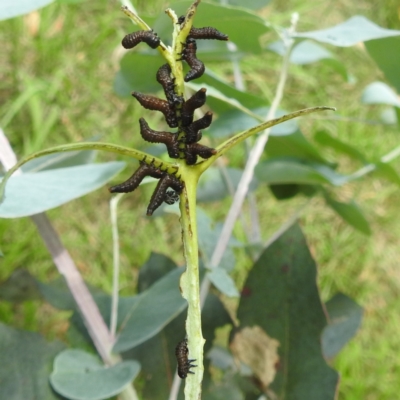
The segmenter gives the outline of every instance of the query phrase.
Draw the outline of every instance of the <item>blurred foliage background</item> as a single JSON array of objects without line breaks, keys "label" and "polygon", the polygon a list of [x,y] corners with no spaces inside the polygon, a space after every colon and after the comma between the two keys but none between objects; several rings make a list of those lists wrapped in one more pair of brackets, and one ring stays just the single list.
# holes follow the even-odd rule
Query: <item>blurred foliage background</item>
[{"label": "blurred foliage background", "polygon": [[[124,51],[120,45],[121,38],[133,29],[131,23],[121,12],[118,1],[98,1],[60,0],[38,11],[0,23],[0,41],[2,45],[0,61],[0,123],[19,157],[50,146],[98,137],[102,141],[143,148],[136,120],[143,114],[140,106],[131,98],[118,98],[113,89],[114,78]],[[373,175],[339,189],[337,193],[341,200],[357,199],[373,229],[369,238],[344,222],[319,198],[315,198],[302,214],[300,221],[319,268],[319,284],[323,301],[340,291],[354,298],[365,310],[362,328],[335,360],[333,365],[341,374],[340,399],[397,399],[400,388],[399,376],[400,326],[398,315],[400,280],[399,262],[400,256],[400,226],[398,212],[400,193],[396,185]],[[317,129],[323,129],[356,147],[371,159],[380,157],[398,144],[398,127],[379,124],[382,107],[361,105],[360,96],[366,85],[376,80],[384,80],[383,74],[361,46],[346,48],[328,47],[346,67],[351,79],[347,81],[329,66],[319,63],[307,65],[291,65],[282,108],[291,111],[306,107],[325,105],[338,107],[337,114],[312,116],[301,122],[302,130],[311,142]],[[112,254],[108,203],[110,196],[105,188],[48,213],[84,277],[89,283],[111,292]],[[181,265],[183,260],[177,215],[164,218],[146,218],[144,209],[151,190],[145,187],[124,198],[120,205],[121,273],[122,294],[133,294],[136,290],[138,270],[153,250],[166,254]],[[288,26],[292,12],[299,12],[298,32],[316,30],[337,24],[355,15],[363,15],[382,27],[400,30],[400,8],[397,1],[315,1],[289,0],[285,2],[272,1],[261,10],[262,17],[275,25]],[[57,277],[57,273],[31,221],[24,219],[0,220],[1,246],[4,257],[0,259],[0,281],[4,280],[17,268],[25,267],[37,278],[45,281]],[[36,301],[14,304],[0,301],[0,321],[25,329],[39,331],[48,338],[63,338],[67,329],[67,323],[62,313]],[[246,57],[240,62],[246,88],[258,96],[272,100],[282,60],[275,53],[265,52],[261,55]],[[279,203],[266,187],[260,186],[256,191],[263,234],[265,241],[304,202],[302,198]],[[158,14],[168,6],[168,2],[140,0],[134,3],[142,16]],[[209,215],[222,222],[231,202],[228,198],[216,203],[202,205]],[[218,75],[233,81],[232,65],[226,61],[207,66]],[[345,173],[359,168],[353,160],[334,153]],[[241,167],[243,154],[239,148],[229,159],[229,166]],[[234,275],[239,283],[243,281],[245,265],[239,262]],[[264,40],[268,43],[278,39],[272,30]],[[113,160],[114,155],[98,154],[100,160]],[[399,160],[391,164],[399,171]],[[130,164],[123,175],[131,174]],[[329,158],[331,150],[327,149],[323,154]],[[242,233],[238,227],[235,234],[240,238]]]}]

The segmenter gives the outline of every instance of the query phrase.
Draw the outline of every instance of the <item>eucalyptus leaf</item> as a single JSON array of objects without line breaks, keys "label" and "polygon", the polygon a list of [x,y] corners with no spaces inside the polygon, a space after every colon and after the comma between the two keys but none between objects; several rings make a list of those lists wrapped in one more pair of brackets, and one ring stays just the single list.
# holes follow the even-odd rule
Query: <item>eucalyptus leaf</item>
[{"label": "eucalyptus leaf", "polygon": [[359,207],[353,199],[349,203],[339,202],[334,199],[327,193],[325,195],[325,199],[328,205],[342,217],[345,221],[358,230],[363,233],[367,235],[371,235],[371,229],[367,220]]},{"label": "eucalyptus leaf", "polygon": [[352,46],[360,42],[365,42],[375,39],[379,39],[396,36],[400,36],[400,31],[387,29],[380,27],[363,16],[354,16],[344,22],[327,29],[320,30],[301,33],[296,33],[293,37],[300,38],[307,38],[341,47],[345,47]]},{"label": "eucalyptus leaf", "polygon": [[[290,55],[290,62],[299,65],[305,65],[317,62],[324,63],[337,71],[342,77],[348,81],[349,77],[345,65],[336,59],[334,55],[324,47],[309,40],[302,40],[294,46]],[[286,53],[286,48],[281,40],[268,45],[268,49],[282,56]]]},{"label": "eucalyptus leaf", "polygon": [[59,206],[72,200],[83,196],[101,187],[124,168],[125,162],[109,162],[107,163],[82,165],[73,167],[48,170],[43,172],[14,175],[8,181],[5,192],[5,198],[4,202],[0,204],[0,217],[7,218],[17,218],[37,214]]},{"label": "eucalyptus leaf", "polygon": [[335,58],[333,54],[328,50],[324,47],[313,42],[308,40],[305,40],[295,45],[290,55],[290,60],[292,63],[301,65],[313,63],[324,59],[331,58]]},{"label": "eucalyptus leaf", "polygon": [[302,184],[331,184],[337,186],[344,184],[348,179],[344,176],[339,174],[325,165],[307,162],[293,158],[285,158],[275,158],[259,163],[255,172],[257,177],[261,182],[265,182],[269,184],[291,184],[295,183]]},{"label": "eucalyptus leaf", "polygon": [[[206,266],[207,267],[212,267],[210,263],[212,255],[221,232],[221,226],[217,225],[216,227],[212,227],[212,221],[202,209],[198,207],[197,210],[197,218],[199,247],[201,252],[201,258]],[[229,272],[235,267],[235,257],[232,249],[234,242],[232,238],[231,238],[218,267],[222,268]]]},{"label": "eucalyptus leaf", "polygon": [[[236,109],[237,110],[229,110],[219,114],[218,118],[212,125],[210,132],[212,136],[217,138],[229,136],[239,132],[244,131],[258,125],[260,121],[252,116],[244,113],[240,110]],[[276,125],[271,129],[270,136],[282,136],[289,135],[297,131],[298,125],[296,120],[290,120],[280,124]],[[250,110],[250,111],[257,115],[262,119],[266,118],[269,107],[263,107]],[[276,111],[276,117],[279,117],[288,113],[287,111],[281,110]]]},{"label": "eucalyptus leaf", "polygon": [[53,2],[55,0],[1,0],[0,5],[0,20],[3,20],[26,14],[43,7]]},{"label": "eucalyptus leaf", "polygon": [[[396,114],[396,109],[393,109],[393,107],[385,107],[380,114],[380,118],[379,118],[382,123],[386,125],[395,125],[398,123],[397,112]],[[400,111],[398,108],[397,111]]]},{"label": "eucalyptus leaf", "polygon": [[400,107],[400,101],[398,95],[386,84],[382,82],[373,82],[366,87],[362,93],[361,102],[365,104],[382,104],[389,105],[397,107]]},{"label": "eucalyptus leaf", "polygon": [[114,89],[117,94],[123,97],[129,97],[133,91],[146,92],[156,92],[162,89],[159,83],[155,79],[156,74],[161,65],[165,64],[165,61],[156,52],[150,53],[128,52],[122,59],[120,65],[120,69],[117,73],[114,79]]},{"label": "eucalyptus leaf", "polygon": [[269,157],[294,157],[316,162],[319,163],[334,166],[321,155],[321,151],[312,144],[303,134],[299,129],[297,131],[289,135],[270,136],[268,143],[265,150]]},{"label": "eucalyptus leaf", "polygon": [[32,173],[45,170],[63,168],[86,164],[93,163],[97,151],[89,150],[83,150],[81,151],[77,151],[61,153],[57,153],[51,154],[34,159],[28,162],[21,167],[21,170],[25,173]]},{"label": "eucalyptus leaf", "polygon": [[142,266],[139,271],[138,284],[138,288],[139,292],[143,292],[149,288],[156,282],[164,276],[172,271],[177,268],[177,266],[174,261],[165,255],[152,252],[149,259]]},{"label": "eucalyptus leaf", "polygon": [[237,100],[233,98],[228,97],[218,90],[205,84],[197,84],[191,83],[187,85],[192,88],[194,91],[198,91],[199,89],[203,88],[207,89],[207,97],[209,101],[211,97],[212,99],[228,104],[230,108],[235,108],[243,111],[247,111],[247,109]]},{"label": "eucalyptus leaf", "polygon": [[355,335],[361,324],[363,313],[363,309],[353,300],[347,296],[341,293],[338,293],[326,303],[326,307],[329,317],[329,324],[325,327],[321,338],[322,340],[322,349],[324,356],[328,359],[330,359],[337,355],[339,352],[351,338]]},{"label": "eucalyptus leaf", "polygon": [[271,184],[270,189],[276,199],[280,200],[284,200],[292,198],[300,193],[308,197],[314,196],[318,189],[318,185],[294,184]]},{"label": "eucalyptus leaf", "polygon": [[314,139],[319,143],[324,146],[329,147],[340,153],[344,154],[350,157],[363,163],[367,163],[365,156],[355,147],[348,144],[329,134],[328,132],[320,130],[315,134]]},{"label": "eucalyptus leaf", "polygon": [[[219,77],[209,69],[206,69],[206,72],[195,82],[201,87],[203,87],[203,83],[217,90],[227,98],[230,98],[238,102],[245,107],[249,109],[257,108],[268,105],[267,100],[253,94],[252,93],[239,90],[234,87],[227,81]],[[207,101],[207,105],[214,111],[220,114],[225,111],[232,109],[234,107],[227,102],[211,97]]]},{"label": "eucalyptus leaf", "polygon": [[0,300],[6,301],[14,303],[18,303],[23,302],[29,300],[38,300],[40,296],[36,279],[30,274],[28,270],[21,268],[16,268],[5,282],[0,283]]},{"label": "eucalyptus leaf", "polygon": [[389,164],[384,162],[378,161],[375,164],[377,169],[377,173],[384,177],[385,178],[399,186],[400,186],[400,177],[396,170]]},{"label": "eucalyptus leaf", "polygon": [[[124,357],[132,358],[138,360],[141,364],[142,368],[140,377],[142,385],[142,399],[165,400],[165,396],[171,389],[171,381],[176,372],[176,362],[175,349],[179,341],[186,337],[185,326],[186,313],[182,312],[177,317],[167,324],[163,330],[145,342],[124,353]],[[233,323],[223,304],[216,295],[209,293],[207,297],[201,314],[202,320],[202,334],[206,340],[204,351],[206,353],[211,349],[216,333],[216,328]],[[203,383],[203,394],[210,382],[210,375],[208,369],[209,360],[205,358],[205,367]],[[178,399],[183,399],[183,386],[182,384]],[[192,370],[196,373],[196,367]]]},{"label": "eucalyptus leaf", "polygon": [[369,54],[384,74],[389,83],[396,89],[397,93],[400,93],[400,58],[394,55],[400,54],[400,37],[390,37],[382,39],[369,41],[365,43],[366,48]]},{"label": "eucalyptus leaf", "polygon": [[[253,0],[250,2],[247,0],[225,0],[226,3],[232,5],[239,6],[245,8],[256,10],[267,6],[271,1],[272,0]],[[217,3],[221,3],[221,1],[219,0],[212,0],[212,2]]]},{"label": "eucalyptus leaf", "polygon": [[138,362],[134,361],[124,361],[110,367],[102,364],[98,357],[81,350],[69,349],[59,354],[56,358],[54,364],[54,369],[50,377],[51,384],[55,391],[71,400],[99,400],[106,399],[119,393],[134,379],[139,372],[140,366]]},{"label": "eucalyptus leaf", "polygon": [[[273,368],[275,379],[269,388],[279,398],[302,400],[334,400],[339,378],[337,372],[327,365],[321,352],[320,336],[327,322],[320,298],[316,281],[316,266],[300,228],[297,224],[291,227],[278,238],[264,251],[251,270],[244,285],[237,314],[240,324],[240,332],[247,328],[259,327],[270,337],[270,341],[278,341],[279,364],[288,368]],[[254,350],[258,357],[258,365],[263,365],[261,361],[269,355],[268,349],[259,345]]]},{"label": "eucalyptus leaf", "polygon": [[[248,53],[261,53],[262,50],[260,45],[259,38],[262,34],[268,33],[270,29],[265,22],[257,13],[244,8],[229,5],[203,2],[198,10],[195,17],[194,22],[195,27],[202,27],[211,26],[228,35],[230,40],[241,50]],[[162,14],[157,20],[153,27],[162,38],[167,37],[171,29],[169,20]],[[177,15],[184,15],[189,7],[193,3],[190,1],[174,2],[173,8]],[[236,28],[240,26],[240,30]]]},{"label": "eucalyptus leaf", "polygon": [[217,345],[214,345],[207,355],[207,358],[211,360],[211,364],[216,367],[222,370],[234,369],[236,366],[235,360],[233,356],[227,349]]},{"label": "eucalyptus leaf", "polygon": [[0,352],[1,356],[0,373],[0,398],[6,400],[32,400],[36,399],[45,400],[56,400],[61,398],[52,391],[48,381],[48,377],[51,371],[53,359],[57,354],[65,348],[65,345],[58,341],[48,343],[39,334],[20,330],[5,325],[0,322]]},{"label": "eucalyptus leaf", "polygon": [[179,280],[184,268],[177,268],[159,280],[148,289],[139,295],[137,300],[122,324],[122,329],[119,333],[116,343],[113,350],[116,352],[121,352],[132,348],[149,339],[160,331],[187,306],[187,302],[182,298],[179,288]]},{"label": "eucalyptus leaf", "polygon": [[[310,40],[304,40],[295,44],[290,54],[290,62],[294,64],[302,65],[317,62],[327,58],[335,58],[332,52],[331,52],[321,45],[317,44]],[[278,40],[268,45],[267,49],[283,57],[286,52],[286,48],[282,40]]]},{"label": "eucalyptus leaf", "polygon": [[[197,192],[197,202],[210,202],[223,199],[231,194],[230,189],[233,191],[237,189],[239,183],[243,173],[243,170],[232,168],[226,168],[222,169],[215,167],[209,167],[202,175],[199,181]],[[253,191],[257,188],[258,184],[257,180],[253,178],[249,186],[249,192]]]},{"label": "eucalyptus leaf", "polygon": [[207,272],[207,276],[216,288],[222,293],[229,297],[239,297],[239,293],[233,280],[228,274],[225,269],[220,268],[216,267]]}]

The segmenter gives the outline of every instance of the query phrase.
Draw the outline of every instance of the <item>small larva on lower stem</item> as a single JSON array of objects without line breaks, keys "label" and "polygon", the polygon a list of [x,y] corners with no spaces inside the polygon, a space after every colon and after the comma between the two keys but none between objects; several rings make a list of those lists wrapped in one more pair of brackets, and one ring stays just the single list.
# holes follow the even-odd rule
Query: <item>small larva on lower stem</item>
[{"label": "small larva on lower stem", "polygon": [[194,374],[194,372],[189,369],[198,366],[191,363],[196,360],[194,359],[188,359],[188,353],[189,353],[187,345],[187,339],[184,339],[176,346],[175,353],[178,365],[178,375],[181,379],[185,379],[186,378],[188,373]]}]

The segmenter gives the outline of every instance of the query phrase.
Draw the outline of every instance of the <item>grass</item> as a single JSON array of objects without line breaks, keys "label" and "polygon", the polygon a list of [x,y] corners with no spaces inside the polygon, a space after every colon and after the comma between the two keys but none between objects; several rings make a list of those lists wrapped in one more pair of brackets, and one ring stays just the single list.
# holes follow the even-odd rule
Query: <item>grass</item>
[{"label": "grass", "polygon": [[[79,2],[75,4],[57,3],[24,17],[0,22],[0,41],[3,45],[0,61],[0,122],[19,157],[42,148],[101,135],[102,140],[133,146],[142,146],[137,130],[137,120],[141,111],[132,99],[120,99],[113,93],[113,79],[120,55],[120,39],[127,32],[132,30],[130,21],[121,13],[117,2]],[[397,355],[400,350],[398,307],[400,276],[398,269],[400,227],[398,213],[399,189],[390,183],[373,175],[334,192],[342,200],[356,198],[374,229],[369,239],[351,228],[326,207],[321,199],[314,199],[301,218],[301,223],[319,267],[319,282],[323,301],[339,290],[353,297],[365,310],[363,325],[358,334],[345,348],[333,363],[341,374],[340,399],[390,400],[398,397],[400,364]],[[282,107],[291,110],[316,105],[337,105],[339,116],[372,120],[378,119],[381,108],[361,106],[358,99],[367,83],[384,78],[360,46],[344,49],[331,49],[356,79],[356,83],[347,83],[330,68],[317,64],[303,67],[291,66],[288,84]],[[48,213],[86,280],[110,292],[111,278],[111,237],[108,206],[109,196],[107,190],[100,190]],[[147,188],[126,197],[121,203],[119,224],[121,240],[123,294],[135,293],[138,270],[153,250],[167,254],[181,265],[183,261],[177,216],[149,219],[144,216],[145,205],[150,194]],[[271,22],[286,25],[292,11],[300,11],[299,31],[314,30],[329,26],[361,13],[381,26],[400,29],[395,0],[386,1],[384,6],[368,1],[354,3],[347,0],[337,2],[292,0],[284,3],[276,2],[263,13]],[[31,221],[26,219],[0,221],[0,229],[3,233],[0,246],[5,256],[1,261],[0,281],[6,279],[16,267],[25,267],[38,279],[46,281],[57,277],[57,273]],[[323,129],[356,146],[372,160],[384,154],[398,144],[398,134],[394,128],[368,125],[364,123],[310,118],[301,123],[304,132],[311,141],[317,129]],[[60,315],[47,306],[32,302],[16,305],[0,302],[0,320],[21,328],[42,331],[48,338],[64,336],[66,327]],[[260,96],[273,97],[280,64],[279,58],[269,52],[259,58],[249,57],[241,62],[247,86]],[[255,192],[260,205],[260,221],[264,239],[268,238],[305,199],[278,203],[264,187]],[[340,170],[347,173],[361,167],[353,161],[324,149],[324,155],[340,161]],[[227,198],[220,203],[202,206],[213,216],[222,220],[231,201]],[[220,72],[230,70],[230,65],[213,66]],[[148,11],[163,9],[153,2]],[[130,164],[123,175],[128,176],[133,168]],[[232,154],[232,160],[240,159],[237,154]],[[100,155],[101,160],[115,157]],[[155,247],[153,237],[159,238]]]}]

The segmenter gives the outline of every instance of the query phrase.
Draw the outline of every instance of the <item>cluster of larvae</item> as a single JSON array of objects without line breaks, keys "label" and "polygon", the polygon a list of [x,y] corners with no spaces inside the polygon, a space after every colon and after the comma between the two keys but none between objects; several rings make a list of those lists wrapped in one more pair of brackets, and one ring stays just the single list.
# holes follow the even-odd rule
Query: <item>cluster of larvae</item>
[{"label": "cluster of larvae", "polygon": [[[166,100],[134,91],[132,95],[144,108],[161,112],[164,116],[166,122],[170,128],[177,128],[177,132],[157,131],[151,129],[145,118],[140,118],[139,123],[141,136],[147,141],[153,143],[162,143],[166,145],[169,157],[177,159],[184,159],[187,165],[195,165],[199,156],[204,159],[209,158],[216,153],[215,149],[197,143],[203,138],[201,130],[209,127],[212,121],[212,113],[208,112],[201,118],[194,121],[194,113],[196,109],[202,107],[206,101],[206,89],[202,88],[187,100],[176,93],[175,79],[173,75],[169,64],[164,64],[158,70],[156,76],[157,81],[162,85],[165,94]],[[159,180],[147,208],[147,215],[149,216],[164,202],[171,204],[179,200],[179,195],[183,189],[183,184],[177,176],[162,170],[162,166],[157,167],[145,158],[140,163],[139,167],[129,179],[122,183],[109,188],[110,193],[133,192],[147,175]],[[228,36],[211,27],[199,28],[192,27],[187,37],[181,57],[191,68],[184,78],[185,82],[198,78],[205,72],[204,63],[197,59],[196,53],[197,49],[196,39],[205,39],[228,40]],[[130,49],[143,42],[155,50],[160,44],[160,37],[152,30],[142,30],[126,35],[122,41],[123,47]],[[178,23],[182,25],[186,18],[183,16],[178,19]]]}]

